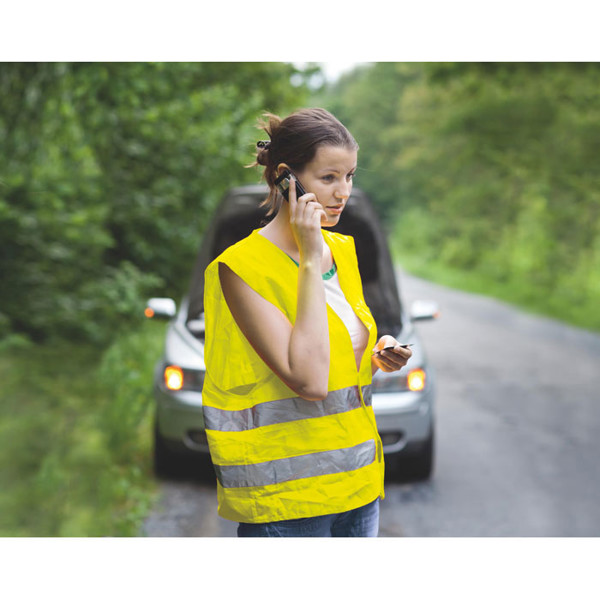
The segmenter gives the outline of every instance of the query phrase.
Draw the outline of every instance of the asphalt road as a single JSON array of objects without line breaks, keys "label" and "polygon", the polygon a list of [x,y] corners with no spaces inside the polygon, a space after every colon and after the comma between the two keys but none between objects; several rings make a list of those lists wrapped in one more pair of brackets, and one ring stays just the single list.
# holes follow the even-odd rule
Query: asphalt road
[{"label": "asphalt road", "polygon": [[[381,504],[380,536],[442,537],[533,536],[600,536],[600,336],[533,315],[492,299],[445,288],[401,273],[399,279],[404,300],[429,299],[439,302],[442,317],[437,321],[417,325],[431,362],[436,369],[438,386],[436,467],[431,481],[421,483],[387,483],[385,500]],[[216,491],[210,480],[190,479],[163,483],[160,502],[144,524],[144,536],[236,536],[236,524],[220,518],[216,512]]]}]

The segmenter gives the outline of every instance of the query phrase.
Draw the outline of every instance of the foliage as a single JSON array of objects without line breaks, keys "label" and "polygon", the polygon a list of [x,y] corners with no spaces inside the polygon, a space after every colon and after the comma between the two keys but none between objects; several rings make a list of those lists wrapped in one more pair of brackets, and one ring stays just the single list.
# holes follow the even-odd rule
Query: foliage
[{"label": "foliage", "polygon": [[32,345],[7,348],[0,352],[0,373],[4,381],[0,410],[0,536],[125,536],[138,535],[143,519],[154,501],[155,487],[151,472],[151,394],[153,361],[159,356],[164,337],[164,326],[149,321],[143,327],[117,340],[103,354],[91,346],[58,345],[52,348]]},{"label": "foliage", "polygon": [[152,366],[164,342],[164,331],[154,323],[140,324],[144,299],[148,296],[183,294],[200,238],[216,202],[229,186],[258,180],[258,173],[247,168],[258,133],[254,126],[262,111],[287,112],[303,105],[314,66],[301,71],[285,63],[5,63],[0,66],[0,330],[0,373],[3,377],[0,429],[0,535],[49,536],[136,535],[152,500],[155,486],[150,470]]},{"label": "foliage", "polygon": [[200,238],[217,201],[229,186],[258,181],[258,173],[243,167],[252,161],[252,150],[260,132],[254,127],[262,111],[286,113],[303,105],[315,67],[300,71],[285,63],[2,63],[0,71],[0,369],[3,379],[0,420],[0,535],[35,536],[136,535],[153,498],[155,484],[150,471],[152,366],[164,342],[164,330],[154,323],[141,324],[144,299],[151,295],[177,296],[184,293]]},{"label": "foliage", "polygon": [[399,255],[424,274],[440,273],[440,267],[471,274],[482,282],[509,290],[512,299],[576,323],[600,329],[600,319],[593,308],[600,302],[600,178],[597,156],[600,150],[600,64],[576,63],[438,63],[418,64],[378,63],[345,76],[326,96],[328,105],[351,128],[361,146],[357,184],[371,194],[388,226]]},{"label": "foliage", "polygon": [[300,107],[307,93],[305,80],[315,69],[300,72],[286,63],[3,63],[0,68],[0,235],[3,244],[0,259],[0,335],[22,331],[37,340],[64,338],[107,344],[115,333],[134,322],[146,295],[180,295],[184,290],[200,236],[217,200],[229,186],[258,180],[257,173],[242,167],[251,161],[251,149],[258,133],[253,126],[263,110],[285,111]]}]

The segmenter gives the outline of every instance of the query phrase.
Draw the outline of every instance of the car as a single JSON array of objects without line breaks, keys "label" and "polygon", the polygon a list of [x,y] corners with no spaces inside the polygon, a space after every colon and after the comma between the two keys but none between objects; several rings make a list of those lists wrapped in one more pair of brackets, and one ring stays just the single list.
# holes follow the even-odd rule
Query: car
[{"label": "car", "polygon": [[[354,187],[340,221],[332,230],[353,236],[366,303],[370,308],[378,328],[378,335],[391,334],[403,344],[413,344],[413,355],[405,367],[394,373],[377,372],[373,378],[372,404],[382,442],[388,476],[409,476],[414,479],[425,480],[431,477],[434,461],[435,435],[435,375],[413,323],[436,318],[439,312],[436,303],[424,301],[413,302],[411,311],[407,313],[401,300],[387,240],[370,199],[364,192]],[[269,193],[266,185],[248,185],[231,189],[222,199],[204,235],[192,273],[189,290],[177,307],[173,298],[150,298],[145,311],[148,317],[168,319],[164,350],[154,369],[154,395],[156,402],[154,434],[154,469],[159,477],[168,477],[179,471],[183,460],[192,456],[210,456],[202,412],[202,387],[205,373],[204,356],[204,321],[203,310],[204,272],[209,263],[224,250],[267,222],[266,208],[260,205]]]}]

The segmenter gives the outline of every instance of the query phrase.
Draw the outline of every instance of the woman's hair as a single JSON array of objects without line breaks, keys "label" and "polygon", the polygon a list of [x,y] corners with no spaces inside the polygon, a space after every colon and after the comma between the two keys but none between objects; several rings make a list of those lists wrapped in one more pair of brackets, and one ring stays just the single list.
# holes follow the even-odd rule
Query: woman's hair
[{"label": "woman's hair", "polygon": [[296,111],[284,119],[270,113],[264,113],[264,120],[259,121],[258,128],[266,132],[270,140],[258,143],[256,149],[256,162],[249,166],[261,165],[265,167],[263,177],[270,189],[269,195],[262,205],[269,205],[268,216],[276,211],[280,205],[282,198],[274,183],[277,176],[277,166],[281,163],[285,163],[295,172],[301,173],[307,164],[313,160],[319,147],[325,145],[347,148],[358,151],[358,144],[343,124],[323,108],[309,108]]}]

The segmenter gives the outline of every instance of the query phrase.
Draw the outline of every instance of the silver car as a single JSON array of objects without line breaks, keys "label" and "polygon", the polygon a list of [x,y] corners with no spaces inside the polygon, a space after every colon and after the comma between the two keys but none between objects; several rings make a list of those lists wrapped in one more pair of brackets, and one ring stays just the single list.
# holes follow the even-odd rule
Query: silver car
[{"label": "silver car", "polygon": [[[341,220],[332,230],[354,236],[365,299],[377,323],[378,335],[391,334],[402,343],[414,343],[412,356],[405,368],[393,373],[377,372],[373,379],[373,406],[386,458],[386,472],[388,476],[415,479],[429,479],[433,470],[435,425],[434,412],[435,383],[433,369],[428,364],[423,346],[413,325],[413,321],[437,318],[437,308],[434,303],[422,301],[414,303],[410,312],[405,311],[399,295],[393,266],[387,242],[370,200],[361,190],[354,188]],[[156,401],[154,464],[157,475],[165,477],[178,473],[187,456],[210,455],[203,420],[201,391],[205,372],[204,357],[204,329],[203,306],[204,272],[209,263],[225,249],[265,223],[266,209],[259,206],[268,193],[266,186],[255,185],[235,188],[226,194],[205,234],[193,271],[189,291],[178,308],[171,298],[153,298],[148,301],[145,313],[151,318],[170,318],[163,354],[156,364],[154,375],[154,394]]]}]

